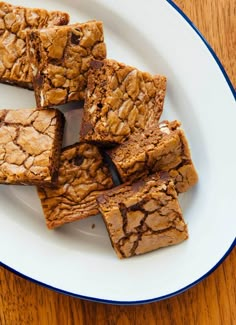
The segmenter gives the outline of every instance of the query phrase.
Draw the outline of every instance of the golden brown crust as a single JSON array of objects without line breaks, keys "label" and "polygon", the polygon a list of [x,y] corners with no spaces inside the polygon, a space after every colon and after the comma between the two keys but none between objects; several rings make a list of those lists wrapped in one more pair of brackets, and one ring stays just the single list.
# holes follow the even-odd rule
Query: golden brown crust
[{"label": "golden brown crust", "polygon": [[0,183],[7,184],[37,184],[42,186],[49,185],[56,181],[58,165],[62,142],[64,123],[64,118],[62,113],[54,109],[50,109],[43,111],[35,109],[22,109],[18,110],[1,110],[0,115]]},{"label": "golden brown crust", "polygon": [[69,21],[69,14],[58,11],[47,11],[43,9],[33,8],[27,8],[19,6],[14,6],[4,2],[0,2],[0,45],[1,49],[0,54],[0,81],[11,84],[15,84],[22,87],[28,88],[32,88],[32,78],[31,71],[26,49],[26,31],[38,28],[42,28],[55,25],[66,25]]},{"label": "golden brown crust", "polygon": [[95,215],[99,212],[96,201],[96,197],[104,191],[112,187],[113,187],[113,181],[109,171],[97,147],[86,143],[78,143],[63,149],[61,154],[59,171],[58,176],[58,183],[56,187],[52,188],[38,188],[38,193],[40,197],[48,228],[50,229],[61,226],[66,223],[71,222]]},{"label": "golden brown crust", "polygon": [[100,211],[102,215],[109,233],[112,245],[119,258],[128,257],[141,254],[163,247],[179,243],[188,238],[187,226],[184,221],[181,209],[178,202],[177,195],[173,182],[168,176],[160,174],[155,174],[136,183],[132,184],[124,184],[105,193],[97,199]]},{"label": "golden brown crust", "polygon": [[116,167],[120,177],[123,182],[130,181],[134,181],[148,174],[160,171],[168,171],[171,176],[172,177],[178,192],[182,192],[186,191],[197,182],[198,178],[196,170],[191,159],[191,155],[188,143],[184,131],[179,127],[181,122],[177,121],[167,122],[169,121],[162,121],[158,127],[148,129],[142,133],[132,135],[126,142],[108,151],[107,152]]},{"label": "golden brown crust", "polygon": [[101,21],[90,21],[85,23],[79,23],[72,25],[48,28],[39,30],[31,31],[27,34],[28,49],[33,73],[33,81],[37,106],[42,108],[52,105],[59,105],[67,102],[84,99],[85,93],[85,89],[87,85],[87,72],[89,68],[90,61],[93,59],[104,59],[106,56],[106,47],[104,42],[103,25]]},{"label": "golden brown crust", "polygon": [[153,76],[146,72],[142,72],[133,67],[118,62],[110,59],[107,59],[102,62],[96,61],[92,62],[88,77],[88,86],[86,94],[84,112],[81,131],[81,139],[96,142],[101,144],[105,144],[123,143],[133,132],[140,132],[149,127],[157,124],[163,109],[164,100],[166,89],[166,77],[162,76]]}]

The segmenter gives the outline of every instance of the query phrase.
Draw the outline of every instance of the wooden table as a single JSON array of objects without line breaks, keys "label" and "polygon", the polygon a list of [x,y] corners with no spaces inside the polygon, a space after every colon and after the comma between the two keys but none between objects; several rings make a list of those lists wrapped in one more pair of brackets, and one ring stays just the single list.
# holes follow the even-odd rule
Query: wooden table
[{"label": "wooden table", "polygon": [[[183,324],[216,325],[220,324],[227,325],[236,324],[236,252],[235,248],[213,274],[196,286],[178,296],[163,301],[141,306],[113,306],[84,301],[53,292],[23,279],[0,267],[0,325],[20,325],[24,324],[51,325],[82,324],[88,325],[103,324],[117,324],[121,325],[132,324],[165,324],[178,325]],[[217,54],[224,66],[234,86],[236,86],[236,58],[235,33],[236,29],[235,10],[235,0],[175,0],[176,4],[188,15],[209,42]]]}]

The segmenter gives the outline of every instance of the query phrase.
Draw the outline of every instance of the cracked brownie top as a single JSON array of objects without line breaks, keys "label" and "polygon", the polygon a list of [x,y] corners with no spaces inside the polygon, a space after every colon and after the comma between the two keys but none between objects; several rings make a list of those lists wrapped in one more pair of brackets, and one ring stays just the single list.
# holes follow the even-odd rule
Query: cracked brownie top
[{"label": "cracked brownie top", "polygon": [[104,191],[114,186],[111,175],[107,166],[104,162],[101,153],[97,147],[86,143],[78,143],[71,146],[64,148],[61,154],[60,161],[60,165],[58,174],[58,183],[56,187],[52,188],[39,188],[38,191],[46,219],[46,221],[48,228],[54,228],[62,225],[66,223],[82,219],[90,216],[95,215],[99,212],[96,201],[96,197]]},{"label": "cracked brownie top", "polygon": [[27,8],[19,6],[14,6],[4,2],[0,2],[0,81],[16,84],[23,87],[32,88],[32,78],[29,61],[27,56],[26,45],[26,31],[31,29],[40,28],[56,25],[66,25],[69,21],[69,14],[58,11],[48,11],[43,9],[31,8]]},{"label": "cracked brownie top", "polygon": [[123,143],[133,132],[140,132],[149,127],[157,124],[163,109],[164,100],[166,88],[166,79],[164,76],[152,75],[146,72],[142,72],[135,68],[110,59],[106,59],[102,61],[91,61],[88,77],[88,85],[86,93],[84,112],[81,130],[81,138],[88,141],[92,141],[105,144]]},{"label": "cracked brownie top", "polygon": [[106,56],[106,47],[104,42],[103,25],[101,21],[91,21],[84,23],[78,23],[66,26],[53,27],[29,32],[27,36],[29,57],[30,57],[33,76],[33,81],[37,106],[40,107],[47,107],[51,105],[59,105],[70,101],[83,100],[85,96],[85,89],[87,85],[87,72],[89,68],[90,61],[93,59],[104,59]]},{"label": "cracked brownie top", "polygon": [[58,167],[63,134],[64,120],[63,114],[59,111],[54,109],[50,109],[43,111],[35,109],[20,109],[18,110],[0,110],[0,183],[19,184],[34,184],[49,185],[56,180],[56,174]]},{"label": "cracked brownie top", "polygon": [[183,219],[182,212],[178,202],[177,195],[174,185],[167,173],[161,173],[150,176],[132,184],[124,184],[109,191],[97,198],[99,208],[107,227],[113,247],[120,258],[138,255],[165,246],[176,244],[188,238],[187,227]]}]

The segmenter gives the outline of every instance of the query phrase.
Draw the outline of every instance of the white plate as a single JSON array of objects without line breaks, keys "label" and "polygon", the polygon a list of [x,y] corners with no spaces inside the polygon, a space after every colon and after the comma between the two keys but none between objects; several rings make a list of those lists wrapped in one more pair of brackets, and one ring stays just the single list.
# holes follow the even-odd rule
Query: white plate
[{"label": "white plate", "polygon": [[[151,72],[165,74],[168,78],[168,89],[163,118],[181,120],[190,142],[193,158],[200,176],[199,184],[180,198],[185,218],[189,227],[190,238],[182,244],[125,260],[119,260],[113,252],[104,226],[100,217],[93,217],[83,221],[68,225],[56,231],[48,231],[45,226],[42,211],[34,187],[0,186],[0,258],[3,265],[32,280],[61,292],[92,300],[123,304],[143,303],[165,298],[180,292],[195,284],[211,272],[234,246],[236,225],[235,210],[235,185],[236,181],[235,164],[236,154],[235,147],[236,131],[235,127],[236,113],[233,88],[217,58],[188,20],[171,2],[160,0],[141,1],[137,0],[122,1],[118,0],[77,1],[73,0],[55,1],[41,0],[40,6],[49,9],[56,9],[69,11],[73,22],[96,18],[104,21],[108,56]],[[35,105],[32,93],[26,90],[0,84],[1,99],[0,108],[31,107]],[[14,0],[15,4],[28,5],[28,1]],[[67,133],[67,142],[78,140]],[[37,7],[40,2],[31,0],[29,5]],[[71,121],[78,111],[73,111],[72,115],[68,115]]]}]

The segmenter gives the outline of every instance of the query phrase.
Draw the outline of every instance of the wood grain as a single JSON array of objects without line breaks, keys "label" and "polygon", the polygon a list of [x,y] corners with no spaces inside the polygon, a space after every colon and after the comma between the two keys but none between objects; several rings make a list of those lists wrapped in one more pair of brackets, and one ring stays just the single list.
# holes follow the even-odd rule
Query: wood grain
[{"label": "wood grain", "polygon": [[[222,264],[206,279],[194,287],[178,296],[163,301],[140,306],[114,306],[85,301],[62,295],[39,286],[23,279],[0,267],[0,325],[42,324],[48,325],[89,324],[116,324],[120,325],[133,324],[148,324],[177,325],[181,324],[218,325],[231,325],[236,324],[236,251],[235,248]],[[176,4],[187,14],[209,42],[223,64],[235,88],[236,85],[236,39],[235,35],[236,27],[236,0],[191,0],[187,1],[175,0]]]},{"label": "wood grain", "polygon": [[200,31],[211,46],[217,55],[223,65],[235,89],[236,87],[236,0],[191,0],[187,1],[183,0],[174,1],[183,11]]}]

